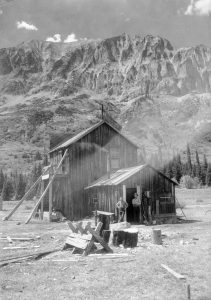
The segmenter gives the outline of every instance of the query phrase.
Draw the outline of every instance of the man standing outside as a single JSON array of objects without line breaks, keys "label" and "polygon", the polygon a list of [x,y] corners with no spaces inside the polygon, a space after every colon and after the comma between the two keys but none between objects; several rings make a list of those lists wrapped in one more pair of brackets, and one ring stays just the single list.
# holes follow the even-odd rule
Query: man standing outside
[{"label": "man standing outside", "polygon": [[122,197],[121,196],[119,200],[116,205],[116,206],[118,213],[118,222],[122,222],[124,220],[124,216],[126,211],[126,209],[128,206],[128,204],[124,201]]},{"label": "man standing outside", "polygon": [[134,221],[138,223],[140,223],[140,219],[141,205],[141,200],[138,194],[136,193],[135,192],[134,197],[132,200],[133,209],[134,217]]}]

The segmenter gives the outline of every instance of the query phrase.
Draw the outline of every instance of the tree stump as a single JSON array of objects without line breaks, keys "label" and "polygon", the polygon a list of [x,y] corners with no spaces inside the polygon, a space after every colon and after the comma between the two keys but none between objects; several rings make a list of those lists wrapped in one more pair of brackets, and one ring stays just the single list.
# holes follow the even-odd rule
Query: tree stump
[{"label": "tree stump", "polygon": [[104,230],[109,230],[110,224],[110,216],[105,215],[101,214],[99,214],[99,222],[102,222],[103,224],[100,231],[100,235],[102,236],[103,229]]},{"label": "tree stump", "polygon": [[152,232],[152,242],[153,244],[162,245],[162,241],[161,230],[159,229],[153,229]]},{"label": "tree stump", "polygon": [[113,244],[114,246],[118,246],[121,244],[126,248],[132,248],[137,246],[138,240],[138,231],[137,229],[129,228],[130,229],[120,230],[114,230],[113,233]]}]

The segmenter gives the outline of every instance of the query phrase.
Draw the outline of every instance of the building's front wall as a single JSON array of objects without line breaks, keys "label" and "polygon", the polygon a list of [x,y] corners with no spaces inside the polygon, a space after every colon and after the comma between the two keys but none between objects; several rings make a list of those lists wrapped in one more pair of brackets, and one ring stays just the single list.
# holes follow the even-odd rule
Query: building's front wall
[{"label": "building's front wall", "polygon": [[[69,179],[65,179],[68,185],[65,199],[63,202],[62,209],[65,216],[72,219],[77,219],[88,216],[92,209],[89,204],[89,200],[84,188],[97,179],[106,174],[108,170],[113,171],[117,169],[134,166],[137,164],[137,148],[120,135],[108,125],[104,123],[93,131],[74,144],[69,147],[68,156],[65,160],[62,168],[64,173],[67,173]],[[57,151],[51,154],[51,160],[53,164],[58,165],[62,153]],[[110,169],[108,166],[109,163]]]}]

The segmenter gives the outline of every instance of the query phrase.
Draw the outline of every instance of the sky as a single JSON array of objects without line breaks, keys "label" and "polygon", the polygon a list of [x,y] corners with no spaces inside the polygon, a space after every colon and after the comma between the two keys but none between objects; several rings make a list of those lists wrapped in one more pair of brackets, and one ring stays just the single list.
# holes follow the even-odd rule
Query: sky
[{"label": "sky", "polygon": [[168,39],[175,48],[194,46],[199,44],[203,44],[211,47],[211,0],[0,0],[0,48],[14,46],[24,41],[35,39],[68,43],[84,39],[94,39],[105,38],[119,35],[123,33],[143,35],[151,34],[160,36]]}]

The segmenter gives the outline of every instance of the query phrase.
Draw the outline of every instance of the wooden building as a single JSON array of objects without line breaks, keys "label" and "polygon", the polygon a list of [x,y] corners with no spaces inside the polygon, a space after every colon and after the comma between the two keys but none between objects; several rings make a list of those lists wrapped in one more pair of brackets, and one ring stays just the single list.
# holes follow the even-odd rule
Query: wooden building
[{"label": "wooden building", "polygon": [[115,206],[120,197],[123,197],[129,204],[127,211],[127,220],[132,222],[132,209],[131,202],[136,190],[140,196],[143,191],[150,191],[152,202],[152,212],[155,218],[163,216],[171,216],[175,215],[175,187],[176,183],[149,165],[137,165],[137,153],[138,147],[106,120],[102,121],[57,146],[50,151],[50,158],[52,167],[55,170],[65,152],[67,153],[61,167],[59,174],[56,175],[52,185],[51,191],[53,208],[62,212],[64,216],[72,220],[83,218],[91,214],[97,204],[97,209],[109,212],[115,212]]},{"label": "wooden building", "polygon": [[134,197],[134,193],[138,192],[138,195],[142,196],[143,192],[149,192],[152,204],[151,211],[153,219],[174,217],[176,215],[175,206],[175,188],[176,182],[170,179],[149,165],[141,165],[133,167],[118,170],[110,174],[110,176],[106,175],[103,176],[90,185],[86,187],[89,199],[95,198],[98,199],[98,209],[104,211],[115,212],[115,205],[121,196],[128,204],[128,207],[126,211],[126,220],[129,222],[134,222],[133,213],[132,200]]},{"label": "wooden building", "polygon": [[82,218],[88,216],[93,209],[93,200],[88,199],[88,194],[85,188],[105,174],[109,175],[110,173],[120,169],[137,165],[137,151],[138,147],[121,133],[113,126],[103,119],[102,121],[75,136],[56,147],[50,151],[50,159],[52,167],[55,169],[64,153],[66,149],[68,149],[68,153],[62,165],[61,171],[55,178],[52,186],[53,208],[60,211],[68,218],[72,220]]}]

